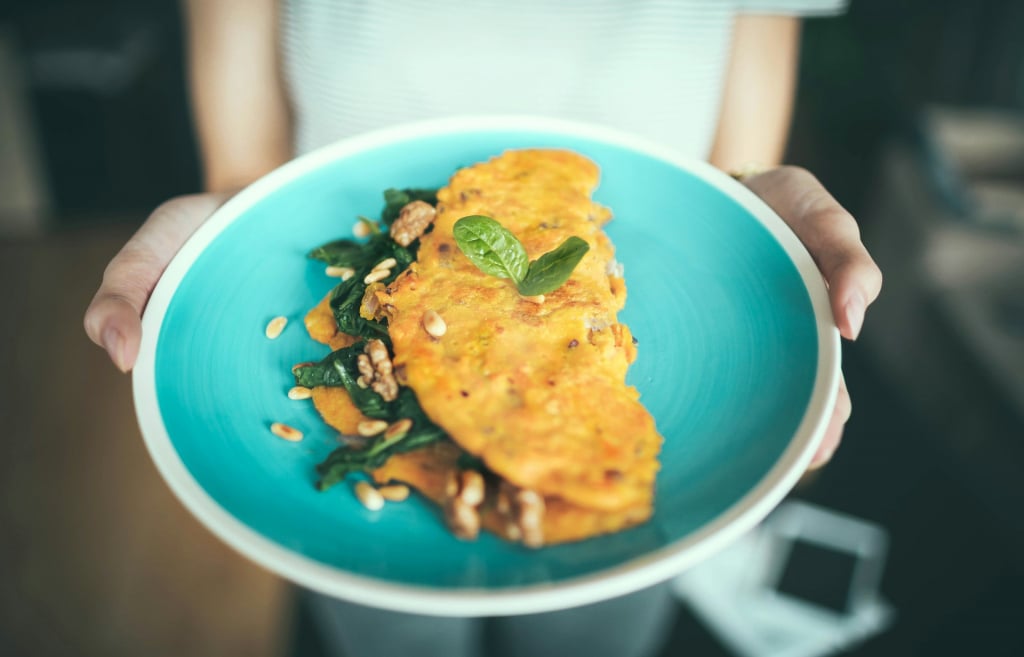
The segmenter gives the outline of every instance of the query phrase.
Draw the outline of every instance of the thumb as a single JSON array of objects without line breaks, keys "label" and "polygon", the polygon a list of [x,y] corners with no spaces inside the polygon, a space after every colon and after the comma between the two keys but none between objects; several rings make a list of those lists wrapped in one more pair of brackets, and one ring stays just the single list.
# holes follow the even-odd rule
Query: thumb
[{"label": "thumb", "polygon": [[856,339],[862,326],[866,309],[878,297],[882,283],[881,272],[862,243],[857,222],[820,183],[812,174],[800,168],[788,166],[778,168],[748,179],[744,182],[774,209],[796,234],[811,254],[828,284],[830,299],[836,321],[842,335],[851,340]]},{"label": "thumb", "polygon": [[175,198],[159,206],[107,266],[101,284],[84,316],[84,328],[91,340],[105,349],[113,362],[124,373],[134,366],[141,340],[141,315],[156,284],[169,262],[189,237],[230,195],[224,194],[200,194]]}]

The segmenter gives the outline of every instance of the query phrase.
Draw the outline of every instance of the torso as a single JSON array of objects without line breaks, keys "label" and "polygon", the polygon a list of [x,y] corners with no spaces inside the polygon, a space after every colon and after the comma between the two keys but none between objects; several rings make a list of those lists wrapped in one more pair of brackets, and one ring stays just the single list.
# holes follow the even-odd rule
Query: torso
[{"label": "torso", "polygon": [[714,0],[537,0],[460,2],[456,0],[416,0],[374,1],[284,0],[281,17],[284,70],[295,112],[295,144],[300,153],[349,135],[412,120],[464,114],[525,114],[570,119],[605,125],[653,138],[688,156],[706,158],[714,135],[734,16],[733,3]]}]

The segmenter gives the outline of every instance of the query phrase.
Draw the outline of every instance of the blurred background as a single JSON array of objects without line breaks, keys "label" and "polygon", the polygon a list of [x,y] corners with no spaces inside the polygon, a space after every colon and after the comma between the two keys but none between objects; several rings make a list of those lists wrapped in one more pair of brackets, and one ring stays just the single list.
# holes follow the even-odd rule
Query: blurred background
[{"label": "blurred background", "polygon": [[[844,344],[844,369],[855,406],[843,446],[827,468],[805,479],[791,497],[874,523],[889,536],[881,593],[896,612],[886,629],[845,650],[852,655],[1024,655],[1024,188],[1024,4],[1016,0],[854,0],[846,16],[806,22],[797,110],[787,161],[811,168],[861,223],[864,239],[885,273],[885,287],[857,344]],[[169,197],[199,189],[200,179],[185,94],[179,7],[175,0],[34,0],[0,4],[0,427],[0,655],[247,655],[318,654],[286,584],[227,549],[188,515],[161,482],[142,445],[133,416],[129,378],[119,375],[81,331],[81,317],[106,263],[153,207]],[[730,655],[729,646],[682,604],[668,655]],[[835,574],[824,565],[799,571],[804,592]]]}]

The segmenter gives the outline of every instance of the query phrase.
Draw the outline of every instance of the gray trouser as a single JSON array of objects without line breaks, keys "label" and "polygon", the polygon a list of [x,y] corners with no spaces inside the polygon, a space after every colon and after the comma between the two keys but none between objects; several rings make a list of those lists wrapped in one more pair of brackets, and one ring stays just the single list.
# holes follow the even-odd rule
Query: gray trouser
[{"label": "gray trouser", "polygon": [[316,626],[329,653],[353,657],[484,657],[483,639],[486,630],[491,657],[651,657],[658,652],[671,630],[676,608],[668,584],[663,584],[639,592],[607,601],[567,610],[522,616],[487,618],[449,618],[414,615],[369,608],[304,591]]}]

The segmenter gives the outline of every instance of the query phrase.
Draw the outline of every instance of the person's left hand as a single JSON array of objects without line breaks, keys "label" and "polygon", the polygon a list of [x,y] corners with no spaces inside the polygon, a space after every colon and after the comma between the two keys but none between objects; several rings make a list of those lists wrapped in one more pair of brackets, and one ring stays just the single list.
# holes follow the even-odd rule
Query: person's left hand
[{"label": "person's left hand", "polygon": [[[859,228],[854,218],[842,207],[811,173],[799,167],[783,166],[743,179],[744,183],[759,196],[790,226],[806,247],[818,266],[828,286],[832,310],[841,336],[854,341],[860,332],[867,307],[878,297],[882,283],[882,274],[861,241]],[[827,463],[839,445],[844,427],[853,407],[844,380],[841,376],[838,398],[823,440],[810,465],[812,469]]]}]

